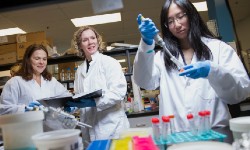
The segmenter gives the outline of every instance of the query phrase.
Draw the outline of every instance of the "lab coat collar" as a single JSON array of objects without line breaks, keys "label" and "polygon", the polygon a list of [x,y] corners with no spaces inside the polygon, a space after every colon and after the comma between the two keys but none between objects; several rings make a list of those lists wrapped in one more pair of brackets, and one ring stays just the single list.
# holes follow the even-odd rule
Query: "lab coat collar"
[{"label": "lab coat collar", "polygon": [[[89,72],[93,69],[92,68],[91,66],[95,64],[98,59],[100,55],[99,51],[96,51],[92,56],[91,54],[92,61],[88,64],[90,65],[89,68],[88,72]],[[87,66],[87,59],[85,59],[85,61],[83,63],[83,67],[82,71],[81,71],[83,76],[86,77],[88,73],[86,72]]]},{"label": "lab coat collar", "polygon": [[33,79],[31,80],[33,84],[36,84],[40,87],[42,87],[45,82],[45,80],[43,76],[41,74],[41,86],[37,83],[35,79]]},{"label": "lab coat collar", "polygon": [[100,54],[99,51],[96,51],[92,56],[91,54],[92,61],[90,63],[91,66],[91,63],[95,62]]}]

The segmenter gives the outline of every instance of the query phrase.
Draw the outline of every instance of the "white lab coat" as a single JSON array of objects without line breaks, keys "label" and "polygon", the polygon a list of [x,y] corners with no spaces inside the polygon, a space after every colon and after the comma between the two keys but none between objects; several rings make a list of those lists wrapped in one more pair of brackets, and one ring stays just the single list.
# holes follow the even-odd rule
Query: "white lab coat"
[{"label": "white lab coat", "polygon": [[91,129],[82,129],[83,140],[97,140],[104,139],[119,138],[119,134],[125,129],[129,128],[129,124],[124,108],[124,99],[127,89],[127,85],[125,77],[122,71],[121,66],[118,61],[111,57],[102,54],[97,51],[96,53],[92,55],[92,60],[90,64],[88,72],[86,73],[87,64],[86,60],[79,66],[77,70],[75,79],[74,86],[75,93],[90,92],[94,91],[98,89],[102,89],[103,93],[102,97],[96,99],[95,97],[96,107],[89,108],[91,107],[81,109],[81,118],[82,122],[92,125],[94,127]]},{"label": "white lab coat", "polygon": [[[134,78],[136,83],[141,87],[145,89],[155,89],[160,86],[160,93],[159,116],[175,114],[175,125],[176,131],[186,131],[190,129],[188,121],[186,118],[187,113],[193,113],[197,119],[197,112],[199,111],[207,109],[211,111],[211,115],[210,120],[212,127],[227,126],[229,123],[230,115],[227,104],[233,104],[238,103],[245,99],[250,93],[250,83],[249,78],[244,68],[242,63],[232,47],[225,43],[216,39],[202,38],[203,43],[207,45],[212,52],[213,56],[213,59],[211,63],[211,68],[207,78],[192,79],[187,77],[179,76],[178,70],[170,71],[166,71],[164,63],[163,53],[159,51],[155,55],[155,52],[150,52],[148,51],[154,49],[154,44],[150,46],[145,44],[142,40],[136,55],[134,65]],[[191,64],[197,62],[197,56],[194,54]],[[182,56],[179,56],[179,61],[183,62]],[[195,123],[198,124],[198,118]]]},{"label": "white lab coat", "polygon": [[45,80],[42,76],[41,81],[41,86],[33,79],[28,81],[24,80],[21,76],[16,76],[11,78],[11,79],[7,81],[3,89],[0,99],[0,114],[5,114],[23,112],[25,111],[25,105],[27,105],[32,101],[44,98],[53,97],[60,97],[71,96],[71,95],[64,86],[53,77],[52,77],[51,81]]}]

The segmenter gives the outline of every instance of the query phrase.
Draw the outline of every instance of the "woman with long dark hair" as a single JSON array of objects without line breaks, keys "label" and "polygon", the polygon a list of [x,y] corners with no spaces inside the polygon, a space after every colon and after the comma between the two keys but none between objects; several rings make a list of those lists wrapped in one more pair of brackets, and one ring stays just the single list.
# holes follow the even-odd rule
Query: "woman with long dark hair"
[{"label": "woman with long dark hair", "polygon": [[31,44],[26,50],[23,58],[21,67],[15,75],[15,76],[8,80],[3,89],[0,99],[0,114],[9,114],[23,112],[33,108],[34,105],[40,105],[36,100],[44,98],[54,97],[58,97],[71,96],[71,95],[63,85],[59,82],[48,72],[47,67],[48,52],[46,48],[42,45],[38,44]]},{"label": "woman with long dark hair", "polygon": [[135,58],[134,69],[134,78],[136,83],[141,87],[145,89],[152,89],[160,88],[159,100],[160,99],[159,117],[173,115],[175,116],[174,122],[175,122],[174,130],[178,131],[187,131],[191,129],[187,118],[187,114],[192,113],[197,118],[199,112],[204,110],[211,113],[210,120],[211,127],[221,127],[229,125],[230,114],[228,110],[227,104],[234,104],[243,101],[250,93],[250,83],[249,78],[244,68],[242,63],[233,48],[224,42],[218,39],[210,32],[192,3],[187,0],[167,0],[162,8],[160,20],[161,22],[162,36],[167,48],[172,54],[184,67],[180,71],[174,63],[170,60],[170,56],[164,51],[153,52],[155,45],[154,37],[159,32],[152,20],[148,18],[143,19],[140,14],[137,19],[142,38]]}]

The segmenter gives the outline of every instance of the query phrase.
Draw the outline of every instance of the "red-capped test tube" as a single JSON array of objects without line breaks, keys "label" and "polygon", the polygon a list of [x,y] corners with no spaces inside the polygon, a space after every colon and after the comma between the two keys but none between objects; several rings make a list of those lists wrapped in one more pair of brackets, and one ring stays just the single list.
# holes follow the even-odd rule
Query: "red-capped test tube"
[{"label": "red-capped test tube", "polygon": [[174,115],[170,115],[168,116],[170,119],[170,130],[171,134],[175,134],[176,131],[174,121],[175,116]]},{"label": "red-capped test tube", "polygon": [[187,116],[187,117],[189,124],[190,128],[190,132],[195,136],[197,135],[197,125],[196,127],[194,117],[192,113],[189,113]]},{"label": "red-capped test tube", "polygon": [[160,141],[160,123],[159,119],[154,117],[154,118],[151,119],[152,125],[153,137],[155,141]]},{"label": "red-capped test tube", "polygon": [[169,131],[170,127],[170,118],[167,116],[162,116],[162,129],[161,127],[162,131],[162,139],[163,141],[167,141],[168,139],[168,137],[170,133]]},{"label": "red-capped test tube", "polygon": [[198,131],[198,135],[203,135],[205,132],[205,111],[201,111],[198,113],[199,117],[199,122]]},{"label": "red-capped test tube", "polygon": [[206,134],[209,134],[211,129],[210,118],[210,114],[212,113],[208,110],[205,110],[205,130]]}]

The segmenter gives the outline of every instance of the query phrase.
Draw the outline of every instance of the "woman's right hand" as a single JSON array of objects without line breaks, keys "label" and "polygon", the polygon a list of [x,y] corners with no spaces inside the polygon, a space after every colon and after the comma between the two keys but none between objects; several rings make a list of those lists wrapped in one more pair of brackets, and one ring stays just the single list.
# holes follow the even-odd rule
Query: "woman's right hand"
[{"label": "woman's right hand", "polygon": [[141,34],[143,40],[146,44],[150,45],[154,44],[153,43],[154,38],[159,31],[156,27],[154,23],[151,19],[147,18],[144,18],[140,13],[137,18],[137,22],[139,27],[138,27]]}]

